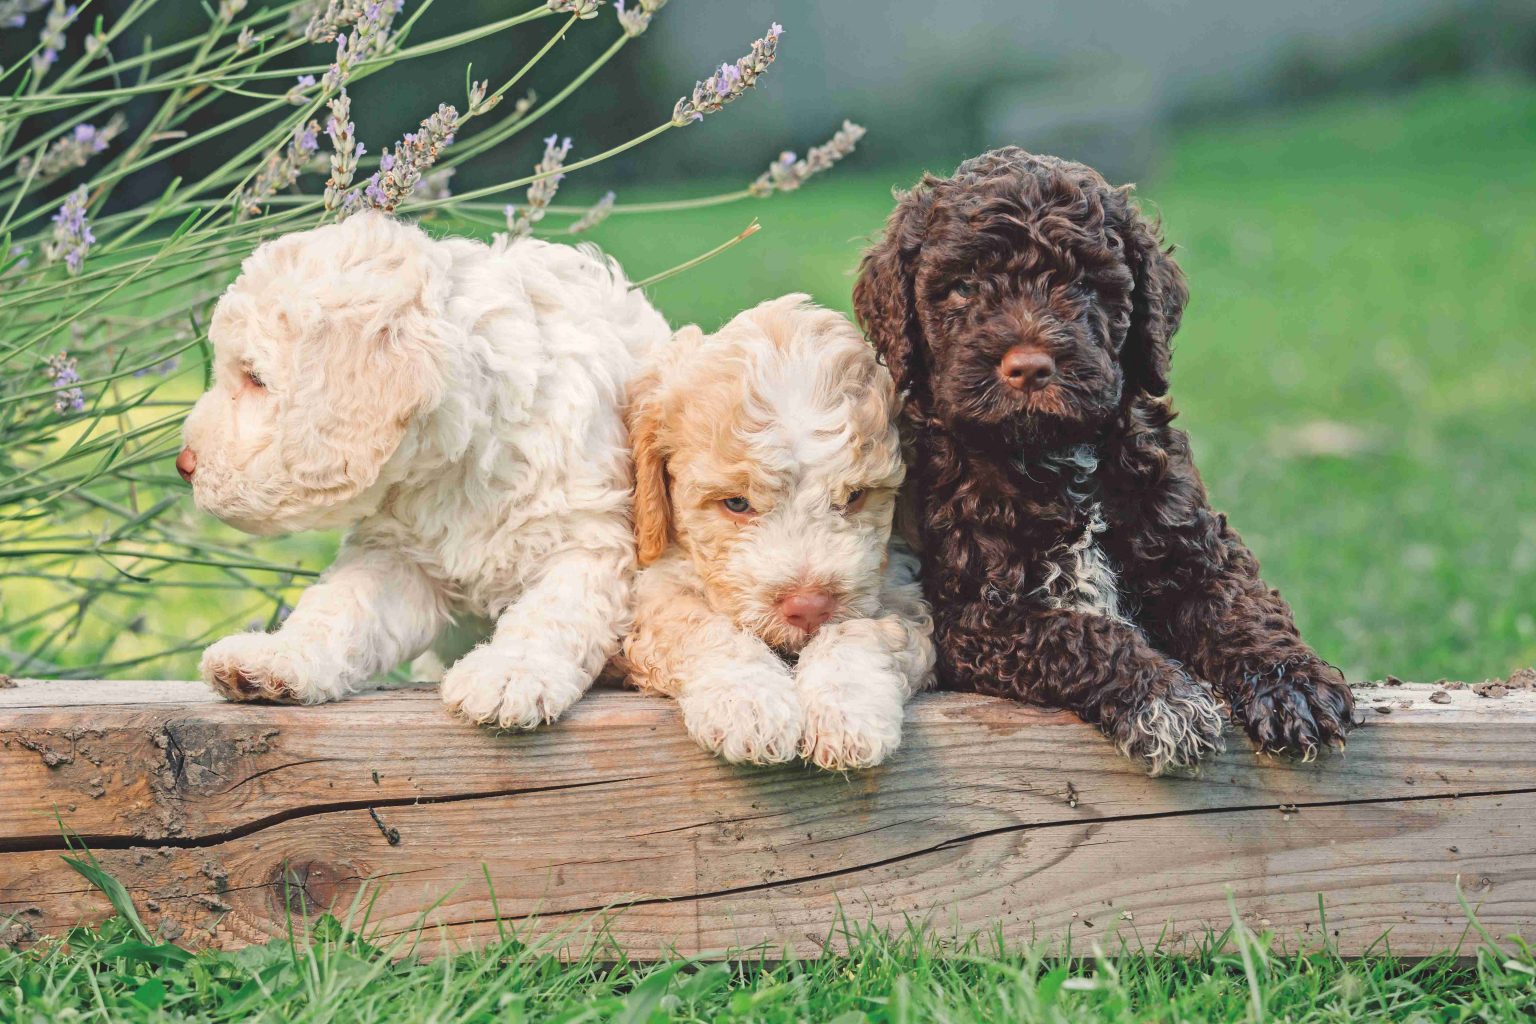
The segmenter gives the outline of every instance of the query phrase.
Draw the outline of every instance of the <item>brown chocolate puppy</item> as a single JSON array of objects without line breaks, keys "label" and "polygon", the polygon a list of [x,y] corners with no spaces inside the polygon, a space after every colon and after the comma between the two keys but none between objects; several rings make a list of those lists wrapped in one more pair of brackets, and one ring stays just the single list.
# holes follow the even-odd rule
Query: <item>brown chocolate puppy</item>
[{"label": "brown chocolate puppy", "polygon": [[1067,707],[1103,729],[1127,755],[1147,761],[1153,771],[1192,764],[1221,744],[1220,696],[1260,749],[1314,756],[1322,745],[1341,743],[1352,722],[1353,697],[1341,674],[1302,642],[1286,602],[1260,578],[1258,563],[1222,515],[1213,511],[1168,398],[1171,346],[1188,294],[1181,271],[1124,188],[1113,188],[1090,167],[1009,147],[969,160],[948,180],[929,175],[897,204],[882,241],[866,253],[854,294],[857,314],[901,389],[914,464],[908,478],[922,540],[926,592],[934,607],[941,682],[948,687]]}]

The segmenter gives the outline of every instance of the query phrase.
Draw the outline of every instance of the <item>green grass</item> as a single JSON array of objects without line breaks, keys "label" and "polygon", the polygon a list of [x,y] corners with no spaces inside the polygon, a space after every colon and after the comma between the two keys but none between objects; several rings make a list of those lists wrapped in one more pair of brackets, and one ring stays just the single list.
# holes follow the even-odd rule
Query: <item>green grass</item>
[{"label": "green grass", "polygon": [[[1446,85],[1394,100],[1356,98],[1299,114],[1204,127],[1172,140],[1164,168],[1139,191],[1161,215],[1191,282],[1192,300],[1176,345],[1173,393],[1215,503],[1230,515],[1295,608],[1305,635],[1353,678],[1483,679],[1536,661],[1536,207],[1536,86],[1496,81]],[[773,203],[643,219],[617,218],[602,243],[639,274],[678,261],[731,235],[758,213],[765,231],[700,269],[656,286],[655,299],[673,322],[697,321],[709,328],[764,297],[797,289],[845,310],[858,254],[890,210],[890,188],[914,181],[917,170],[858,174],[855,164]]]},{"label": "green grass", "polygon": [[835,937],[840,953],[811,961],[778,961],[757,951],[722,962],[635,963],[600,941],[574,957],[559,955],[559,936],[525,943],[511,934],[475,952],[424,959],[415,950],[436,947],[430,930],[417,937],[415,949],[398,945],[380,949],[325,914],[298,940],[194,955],[150,937],[130,909],[126,915],[24,952],[0,952],[0,1021],[22,1024],[85,1021],[425,1022],[608,1021],[829,1022],[1010,1021],[1048,1022],[1431,1021],[1525,1022],[1536,1013],[1536,961],[1525,943],[1469,940],[1462,949],[1414,963],[1391,957],[1389,937],[1375,956],[1345,960],[1326,950],[1290,955],[1274,952],[1272,939],[1235,927],[1183,956],[1114,946],[1055,956],[1009,949],[995,941],[944,942],[915,927],[895,936],[852,928]]}]

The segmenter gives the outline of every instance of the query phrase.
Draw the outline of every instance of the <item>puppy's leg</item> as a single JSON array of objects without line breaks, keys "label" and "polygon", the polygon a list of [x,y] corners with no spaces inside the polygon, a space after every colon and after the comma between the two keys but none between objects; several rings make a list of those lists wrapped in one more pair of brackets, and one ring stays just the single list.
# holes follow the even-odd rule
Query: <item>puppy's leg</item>
[{"label": "puppy's leg", "polygon": [[1288,604],[1259,577],[1259,565],[1235,534],[1223,525],[1220,542],[1225,554],[1217,571],[1197,584],[1177,590],[1154,607],[1163,647],[1211,682],[1228,698],[1237,719],[1261,750],[1314,757],[1322,745],[1341,745],[1353,722],[1354,697],[1341,672],[1323,660],[1301,639]]},{"label": "puppy's leg", "polygon": [[1231,703],[1234,716],[1263,750],[1289,750],[1310,757],[1323,745],[1341,743],[1352,724],[1354,698],[1341,673],[1321,659],[1299,636],[1289,606],[1261,580],[1258,562],[1223,517],[1213,511],[1193,463],[1187,435],[1168,426],[1167,404],[1142,403],[1134,413],[1142,428],[1105,463],[1116,468],[1109,491],[1118,530],[1125,534],[1119,546],[1125,582],[1142,596],[1139,620],[1157,645],[1215,686]]},{"label": "puppy's leg", "polygon": [[937,624],[941,671],[955,688],[1068,708],[1088,722],[1097,723],[1127,756],[1146,762],[1152,774],[1194,766],[1205,756],[1222,748],[1223,722],[1216,697],[1208,688],[1151,647],[1139,631],[1113,619],[1074,611],[1031,609],[989,609],[979,615],[975,607],[950,609]]},{"label": "puppy's leg", "polygon": [[662,569],[642,572],[636,627],[624,646],[632,683],[642,688],[674,696],[678,701],[688,733],[704,748],[734,763],[773,764],[795,758],[800,742],[802,714],[790,670],[776,654],[758,638],[737,628],[729,619],[713,611],[695,592],[672,585]]},{"label": "puppy's leg", "polygon": [[446,670],[441,683],[441,696],[448,706],[472,721],[508,728],[530,729],[555,720],[588,690],[609,658],[615,653],[628,620],[632,576],[631,555],[619,545],[563,552],[549,559],[540,578],[498,617],[493,635]]},{"label": "puppy's leg", "polygon": [[320,581],[304,592],[290,616],[276,633],[241,633],[217,641],[204,652],[199,672],[210,685],[232,701],[263,700],[297,703],[316,703],[333,700],[422,652],[447,620],[447,613],[432,583],[419,568],[388,552],[346,548]]},{"label": "puppy's leg", "polygon": [[880,763],[899,746],[906,700],[932,683],[933,660],[932,621],[913,573],[895,559],[882,593],[883,614],[875,618],[840,622],[824,628],[803,648],[795,674],[796,686],[805,715],[801,752],[809,761],[831,770],[869,767]]}]

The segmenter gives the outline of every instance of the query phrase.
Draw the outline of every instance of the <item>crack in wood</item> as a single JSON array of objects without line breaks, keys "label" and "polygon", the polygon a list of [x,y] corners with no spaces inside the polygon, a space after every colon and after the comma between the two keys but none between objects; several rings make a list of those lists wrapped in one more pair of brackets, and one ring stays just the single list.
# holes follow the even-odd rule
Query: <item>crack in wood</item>
[{"label": "crack in wood", "polygon": [[57,850],[67,853],[70,840],[97,850],[171,849],[199,849],[215,847],[227,842],[246,837],[283,823],[315,816],[374,808],[445,804],[528,795],[565,790],[573,790],[652,779],[651,775],[617,777],[581,782],[456,794],[345,801],[290,808],[231,829],[196,837],[167,837],[150,840],[115,835],[85,834],[73,836],[68,842],[63,835],[14,838],[0,837],[0,854]]}]

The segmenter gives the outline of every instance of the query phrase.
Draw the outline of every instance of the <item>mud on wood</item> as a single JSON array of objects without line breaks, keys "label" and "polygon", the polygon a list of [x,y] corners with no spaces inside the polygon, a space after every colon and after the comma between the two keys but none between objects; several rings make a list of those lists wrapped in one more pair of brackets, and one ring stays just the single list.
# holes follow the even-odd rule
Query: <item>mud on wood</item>
[{"label": "mud on wood", "polygon": [[23,683],[0,693],[0,915],[6,940],[19,943],[110,914],[106,901],[60,861],[62,821],[130,891],[148,923],[176,942],[231,947],[276,936],[326,910],[342,916],[366,898],[379,937],[423,935],[435,947],[495,935],[502,925],[558,930],[577,945],[602,924],[635,956],[759,946],[814,954],[844,919],[898,927],[917,919],[949,934],[1001,927],[1015,941],[1193,940],[1228,923],[1227,889],[1252,927],[1275,929],[1289,946],[1320,942],[1317,896],[1322,894],[1333,944],[1357,952],[1389,932],[1396,953],[1426,953],[1454,945],[1466,929],[1457,882],[1493,933],[1536,932],[1536,692],[1392,686],[1360,691],[1363,722],[1346,753],[1305,764],[1255,756],[1239,735],[1199,778],[1148,779],[1072,716],[966,695],[932,695],[913,703],[903,750],[881,769],[843,776],[795,766],[759,770],[725,765],[698,751],[683,732],[674,704],[629,693],[595,692],[557,726],[531,734],[492,734],[449,718],[430,689],[375,693],[315,709],[223,704],[196,683]]}]

